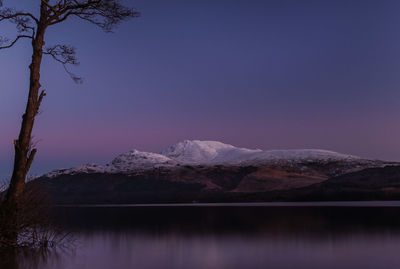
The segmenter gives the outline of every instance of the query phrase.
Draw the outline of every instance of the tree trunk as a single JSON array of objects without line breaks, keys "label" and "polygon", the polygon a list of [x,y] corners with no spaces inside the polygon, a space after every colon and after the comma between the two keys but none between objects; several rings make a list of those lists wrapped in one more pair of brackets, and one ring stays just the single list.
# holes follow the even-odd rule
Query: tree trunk
[{"label": "tree trunk", "polygon": [[[40,71],[43,53],[44,37],[46,26],[45,22],[41,21],[38,26],[36,34],[32,41],[32,46],[33,50],[31,63],[29,67],[30,71],[30,81],[28,98],[25,111],[22,117],[22,121],[18,139],[14,140],[14,144],[15,154],[13,171],[8,190],[4,201],[4,205],[12,220],[10,222],[14,227],[10,227],[7,236],[11,244],[17,243],[19,221],[19,202],[21,195],[23,195],[26,177],[36,153],[36,149],[33,148],[31,139],[35,118],[37,114],[42,100],[45,95],[44,90],[39,94],[40,86]],[[42,3],[42,8],[41,12],[45,12],[45,8]]]},{"label": "tree trunk", "polygon": [[6,201],[17,200],[20,195],[22,194],[25,183],[26,176],[29,170],[37,150],[32,147],[31,140],[34,121],[39,109],[41,101],[44,96],[44,91],[39,96],[40,84],[40,70],[42,58],[42,50],[44,43],[44,32],[42,33],[38,32],[38,34],[32,43],[33,47],[32,61],[29,67],[30,69],[30,81],[29,94],[25,112],[22,118],[22,122],[18,139],[14,140],[14,147],[15,151],[14,166],[9,188],[7,194]]}]

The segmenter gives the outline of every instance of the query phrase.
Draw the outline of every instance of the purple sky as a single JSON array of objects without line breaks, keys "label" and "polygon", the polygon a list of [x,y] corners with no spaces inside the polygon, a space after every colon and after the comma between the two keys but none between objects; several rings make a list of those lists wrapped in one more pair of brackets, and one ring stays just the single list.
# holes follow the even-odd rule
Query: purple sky
[{"label": "purple sky", "polygon": [[[92,25],[74,20],[55,27],[48,32],[47,45],[64,42],[76,46],[81,65],[70,70],[86,78],[84,84],[76,85],[56,62],[46,57],[42,71],[42,84],[48,93],[37,121],[34,132],[39,151],[31,172],[39,173],[89,162],[107,162],[116,155],[134,148],[141,150],[158,152],[169,145],[184,139],[217,140],[238,146],[267,149],[300,148],[322,148],[372,158],[400,160],[400,1],[337,0],[325,1],[276,0],[272,1],[199,0],[193,1],[138,0],[129,2],[142,12],[142,17],[121,25],[114,34],[106,34]],[[22,41],[14,48],[0,52],[0,176],[10,173],[13,158],[12,141],[17,134],[28,88],[29,41]],[[15,1],[6,0],[5,4],[13,3],[22,7],[35,10],[36,1],[28,0]],[[0,34],[15,35],[13,26],[0,23]]]}]

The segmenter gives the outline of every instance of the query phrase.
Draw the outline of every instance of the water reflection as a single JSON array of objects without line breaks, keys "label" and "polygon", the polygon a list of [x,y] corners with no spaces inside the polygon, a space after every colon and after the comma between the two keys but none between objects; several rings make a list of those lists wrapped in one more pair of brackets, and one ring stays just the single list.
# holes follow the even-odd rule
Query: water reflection
[{"label": "water reflection", "polygon": [[1,254],[0,268],[30,268],[34,269],[59,268],[99,268],[143,268],[147,269],[160,268],[212,268],[283,268],[322,268],[326,269],[341,268],[388,268],[400,268],[400,258],[396,251],[400,246],[400,208],[301,207],[188,207],[128,208],[58,208],[53,215],[65,229],[72,231],[78,241],[78,246],[74,252],[65,252],[53,251],[44,255],[39,253],[13,253]]},{"label": "water reflection", "polygon": [[66,251],[59,249],[43,249],[39,250],[25,249],[18,250],[0,250],[0,268],[11,269],[27,269],[50,268],[60,268],[57,266],[64,266],[62,261],[66,254],[70,255],[74,252],[70,251]]}]

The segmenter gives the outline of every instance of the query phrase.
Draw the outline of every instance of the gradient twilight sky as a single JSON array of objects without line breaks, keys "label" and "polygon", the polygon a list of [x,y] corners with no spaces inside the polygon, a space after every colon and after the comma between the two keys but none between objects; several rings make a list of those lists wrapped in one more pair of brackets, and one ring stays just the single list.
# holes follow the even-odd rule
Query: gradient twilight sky
[{"label": "gradient twilight sky", "polygon": [[[106,163],[120,153],[133,149],[157,152],[172,144],[185,139],[216,140],[242,147],[269,149],[300,148],[322,148],[372,158],[400,161],[400,0],[334,0],[330,1],[282,0],[134,0],[128,2],[142,13],[142,17],[123,24],[112,34],[106,34],[94,26],[82,21],[73,20],[48,30],[47,45],[65,42],[76,47],[81,65],[70,69],[85,78],[84,85],[75,85],[57,62],[45,57],[42,70],[42,84],[48,94],[44,101],[34,132],[39,151],[31,173],[42,173],[52,169],[69,167],[89,162]],[[28,88],[29,41],[24,40],[12,49],[0,51],[0,175],[10,174],[13,156],[12,141],[17,134]],[[33,10],[39,1],[25,0],[4,0],[5,4]],[[15,35],[13,26],[1,23],[0,35]]]}]

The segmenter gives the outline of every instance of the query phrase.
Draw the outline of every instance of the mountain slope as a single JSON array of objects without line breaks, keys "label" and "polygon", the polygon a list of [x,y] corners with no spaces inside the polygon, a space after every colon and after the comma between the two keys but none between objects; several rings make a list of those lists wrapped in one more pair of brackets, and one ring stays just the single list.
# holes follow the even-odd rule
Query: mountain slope
[{"label": "mountain slope", "polygon": [[[304,149],[290,150],[267,150],[239,148],[234,146],[215,141],[186,140],[169,147],[159,154],[155,153],[143,152],[136,150],[129,151],[118,156],[112,161],[105,165],[93,164],[89,164],[73,168],[57,170],[46,174],[47,177],[54,177],[63,174],[94,173],[132,173],[164,167],[171,168],[176,168],[185,165],[205,165],[209,166],[220,165],[258,165],[263,164],[287,166],[290,165],[298,165],[305,162],[312,163],[325,163],[339,162],[348,164],[349,168],[345,172],[353,171],[368,167],[375,167],[384,165],[386,163],[379,161],[365,160],[355,156],[343,154],[325,150]],[[342,171],[337,171],[338,175]]]},{"label": "mountain slope", "polygon": [[[68,169],[57,170],[37,178],[32,184],[39,184],[48,189],[56,203],[133,203],[211,201],[260,201],[283,200],[323,200],[344,197],[349,200],[354,193],[358,193],[356,197],[363,197],[360,193],[375,193],[383,188],[395,188],[391,185],[400,183],[400,173],[397,166],[392,174],[385,173],[392,170],[387,166],[399,164],[375,160],[369,160],[325,150],[272,150],[268,151],[240,148],[214,141],[190,141],[186,140],[168,148],[160,154],[133,150],[120,155],[106,165],[90,164]],[[348,196],[341,196],[341,190],[347,191]],[[392,180],[394,184],[385,184],[386,180]],[[357,183],[354,188],[347,185]],[[371,181],[375,184],[370,188]]]},{"label": "mountain slope", "polygon": [[232,163],[236,163],[253,157],[255,153],[256,154],[264,151],[257,149],[256,150],[241,148],[234,147],[234,146],[215,141],[204,141],[194,140],[192,141],[186,140],[171,146],[161,153],[161,154],[177,161],[188,164],[209,164]]},{"label": "mountain slope", "polygon": [[331,151],[315,149],[278,150],[269,150],[265,151],[258,149],[254,149],[238,148],[230,145],[215,141],[204,141],[194,140],[192,141],[186,140],[169,147],[165,150],[161,154],[177,161],[189,164],[235,164],[245,162],[260,162],[282,160],[298,161],[305,160],[342,160],[346,159],[350,160],[361,159],[355,156],[342,154]]},{"label": "mountain slope", "polygon": [[343,200],[347,201],[356,200],[396,200],[400,199],[400,165],[392,166],[388,166],[379,168],[369,168],[359,171],[353,172],[330,178],[322,182],[289,192],[286,194],[286,198],[292,200],[309,200],[328,201]]}]

